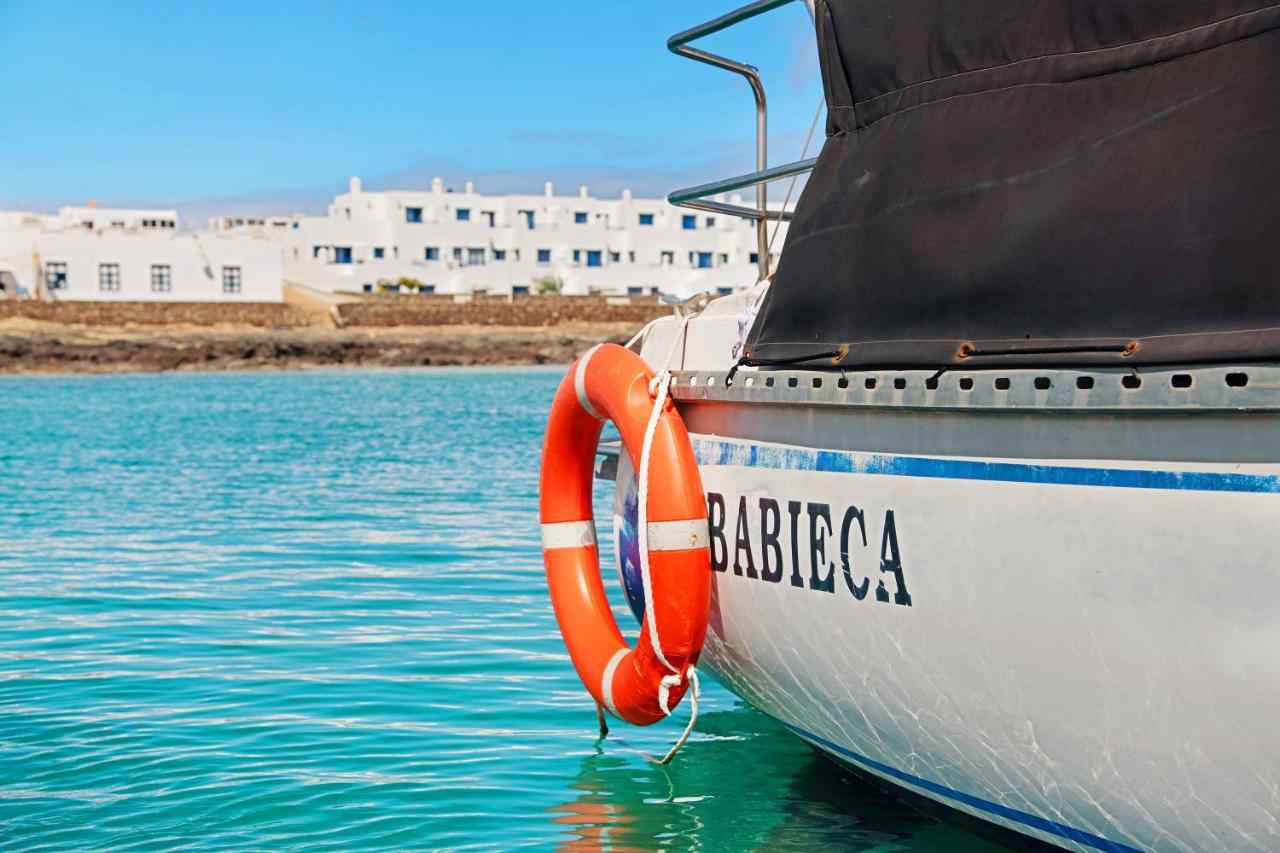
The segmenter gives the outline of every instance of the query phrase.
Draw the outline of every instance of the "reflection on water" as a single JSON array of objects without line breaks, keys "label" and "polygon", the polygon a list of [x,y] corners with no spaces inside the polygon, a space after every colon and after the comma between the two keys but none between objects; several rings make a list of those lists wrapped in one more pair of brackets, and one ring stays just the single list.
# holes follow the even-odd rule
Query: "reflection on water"
[{"label": "reflection on water", "polygon": [[699,717],[700,738],[688,744],[678,760],[665,767],[644,761],[635,750],[611,738],[600,741],[598,751],[583,758],[571,787],[574,799],[551,809],[553,822],[565,827],[568,835],[557,847],[565,851],[651,849],[656,845],[703,849],[748,850],[999,850],[981,840],[947,828],[843,772],[762,716],[742,707]]},{"label": "reflection on water", "polygon": [[977,842],[846,779],[805,746],[706,678],[698,730],[672,765],[660,769],[640,756],[665,752],[682,721],[597,738],[594,708],[566,658],[545,592],[537,528],[537,465],[543,422],[560,370],[0,378],[0,848],[25,850],[216,848],[289,850],[633,848],[976,849]]}]

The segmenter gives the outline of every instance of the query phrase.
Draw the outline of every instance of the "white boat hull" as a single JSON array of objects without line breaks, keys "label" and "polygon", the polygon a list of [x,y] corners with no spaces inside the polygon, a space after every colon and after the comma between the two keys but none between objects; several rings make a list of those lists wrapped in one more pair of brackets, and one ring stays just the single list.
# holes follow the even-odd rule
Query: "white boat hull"
[{"label": "white boat hull", "polygon": [[[1280,480],[1280,421],[1273,416],[1153,419],[1136,426],[1133,417],[957,414],[849,411],[704,403],[681,404],[695,444],[711,513],[715,575],[712,620],[703,661],[730,690],[834,758],[891,785],[1031,838],[1075,850],[1280,850],[1280,843]],[[1013,453],[992,452],[1003,436]]]}]

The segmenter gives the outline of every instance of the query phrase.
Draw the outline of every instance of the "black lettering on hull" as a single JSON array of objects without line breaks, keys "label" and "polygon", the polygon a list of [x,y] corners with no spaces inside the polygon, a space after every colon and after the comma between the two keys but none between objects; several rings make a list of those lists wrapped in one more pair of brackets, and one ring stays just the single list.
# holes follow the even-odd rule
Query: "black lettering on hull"
[{"label": "black lettering on hull", "polygon": [[[728,538],[729,522],[725,495],[708,491],[707,498],[712,570],[725,574],[729,568],[731,548],[734,576],[776,584],[781,582],[789,560],[789,586],[832,594],[836,593],[836,562],[827,558],[835,533],[831,504],[786,500],[787,525],[783,524],[781,499],[761,495],[752,508],[747,495],[739,496],[733,521],[734,538],[731,546]],[[866,509],[853,505],[844,507],[838,532],[840,570],[846,587],[855,602],[868,600],[872,582],[855,553],[870,546]],[[914,601],[907,588],[894,510],[886,510],[881,535],[878,572],[874,601],[910,607]],[[801,515],[808,515],[808,581],[801,567]],[[786,547],[781,540],[790,534]],[[892,591],[886,582],[892,580]]]}]

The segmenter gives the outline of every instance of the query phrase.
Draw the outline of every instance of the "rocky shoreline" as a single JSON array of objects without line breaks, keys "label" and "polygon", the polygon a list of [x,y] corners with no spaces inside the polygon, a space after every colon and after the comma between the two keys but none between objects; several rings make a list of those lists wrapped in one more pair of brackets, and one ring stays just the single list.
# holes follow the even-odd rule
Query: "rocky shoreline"
[{"label": "rocky shoreline", "polygon": [[0,373],[96,373],[373,367],[566,364],[590,346],[601,341],[625,342],[640,328],[636,322],[563,323],[555,326],[486,326],[473,325],[331,328],[312,326],[272,328],[244,325],[99,326],[56,323],[26,318],[0,319]]}]

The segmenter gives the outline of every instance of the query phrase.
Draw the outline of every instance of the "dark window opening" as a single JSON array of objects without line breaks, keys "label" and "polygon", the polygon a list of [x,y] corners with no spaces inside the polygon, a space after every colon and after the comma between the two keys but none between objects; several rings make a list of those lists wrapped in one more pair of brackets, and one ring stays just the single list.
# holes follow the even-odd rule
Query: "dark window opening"
[{"label": "dark window opening", "polygon": [[171,292],[172,286],[172,282],[171,269],[170,265],[151,265],[151,290],[154,292]]},{"label": "dark window opening", "polygon": [[240,266],[224,266],[222,269],[222,291],[225,293],[238,293],[242,292],[242,274]]}]

